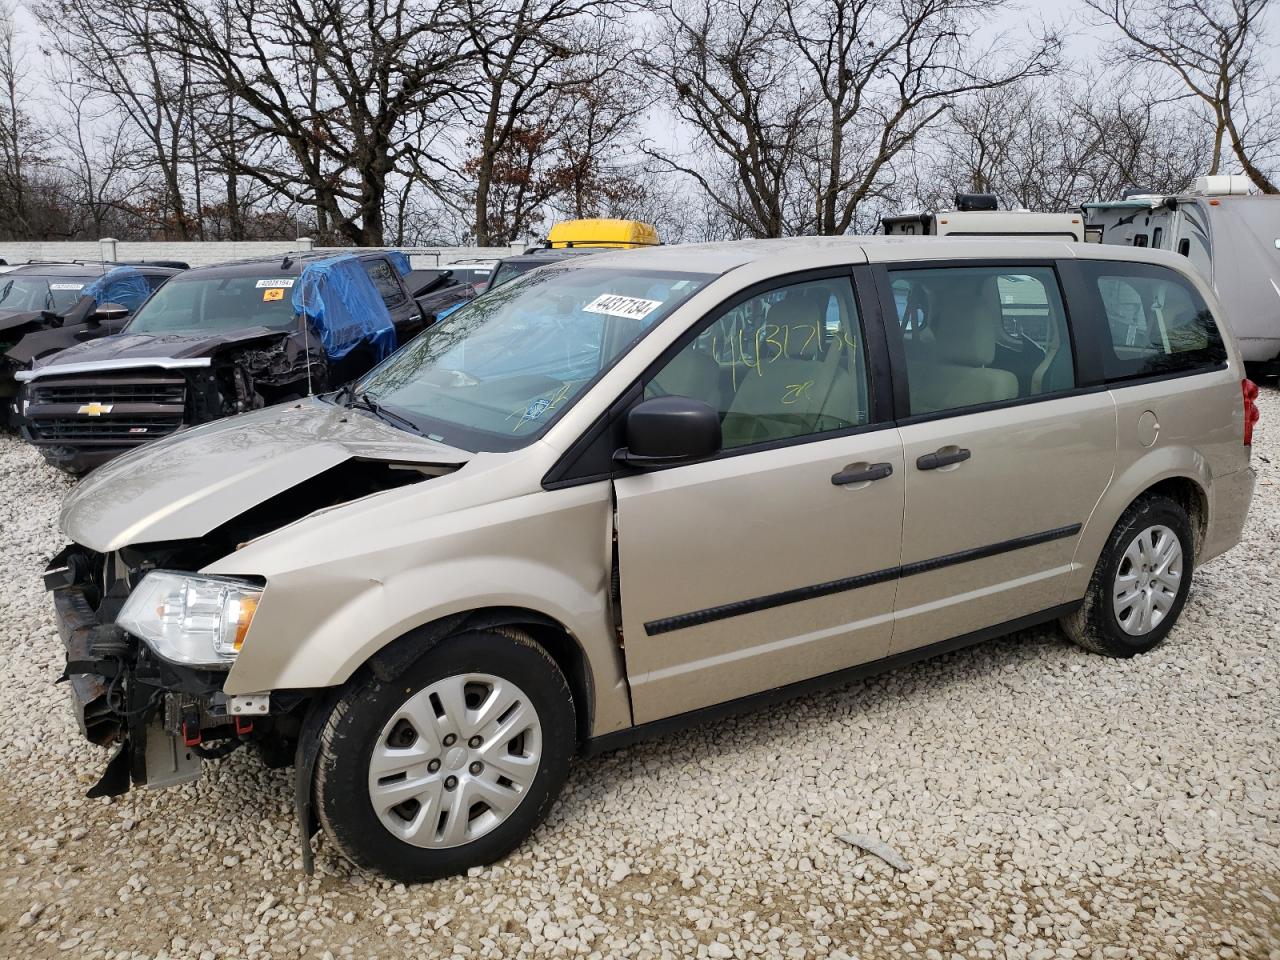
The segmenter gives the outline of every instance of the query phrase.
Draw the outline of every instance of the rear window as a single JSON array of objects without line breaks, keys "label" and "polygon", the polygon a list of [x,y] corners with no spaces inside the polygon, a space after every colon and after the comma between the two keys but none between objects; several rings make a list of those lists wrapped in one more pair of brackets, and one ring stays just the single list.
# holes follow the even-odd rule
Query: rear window
[{"label": "rear window", "polygon": [[1174,271],[1158,265],[1081,260],[1081,267],[1099,294],[1110,337],[1101,345],[1103,372],[1108,381],[1215,367],[1226,361],[1226,350],[1211,311],[1194,286]]},{"label": "rear window", "polygon": [[361,261],[366,272],[384,303],[389,309],[398,307],[408,299],[391,264],[383,258],[374,258]]}]

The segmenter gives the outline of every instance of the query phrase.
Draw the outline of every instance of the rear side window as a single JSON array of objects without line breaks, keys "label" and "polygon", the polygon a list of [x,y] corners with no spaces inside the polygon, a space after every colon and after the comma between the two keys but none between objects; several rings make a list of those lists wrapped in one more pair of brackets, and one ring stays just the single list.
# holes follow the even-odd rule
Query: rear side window
[{"label": "rear side window", "polygon": [[365,270],[388,309],[400,306],[406,301],[407,297],[394,270],[388,261],[382,258],[375,258],[361,261]]},{"label": "rear side window", "polygon": [[1110,337],[1101,347],[1103,371],[1108,381],[1179,372],[1217,366],[1226,360],[1226,350],[1210,310],[1193,285],[1170,269],[1155,265],[1081,260],[1080,265],[1099,294]]},{"label": "rear side window", "polygon": [[889,276],[907,367],[911,416],[1058,393],[1075,387],[1074,364],[1064,307],[1055,271],[1047,266],[996,266],[889,270]]}]

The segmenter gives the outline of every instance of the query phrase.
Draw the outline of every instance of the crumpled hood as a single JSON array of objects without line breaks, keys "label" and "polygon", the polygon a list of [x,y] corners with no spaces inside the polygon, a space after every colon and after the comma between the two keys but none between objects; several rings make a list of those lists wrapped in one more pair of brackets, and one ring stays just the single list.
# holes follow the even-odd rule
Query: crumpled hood
[{"label": "crumpled hood", "polygon": [[73,541],[101,553],[132,544],[198,538],[258,504],[352,458],[399,463],[459,466],[473,455],[394,428],[366,412],[311,398],[228,418],[178,433],[141,447],[102,466],[79,483],[65,498],[60,518],[61,529]]},{"label": "crumpled hood", "polygon": [[225,346],[261,339],[285,337],[288,333],[263,327],[254,327],[227,333],[200,337],[175,335],[133,334],[125,333],[75,345],[35,364],[35,370],[44,370],[57,366],[105,361],[138,360],[142,366],[148,359],[186,359],[210,357]]}]

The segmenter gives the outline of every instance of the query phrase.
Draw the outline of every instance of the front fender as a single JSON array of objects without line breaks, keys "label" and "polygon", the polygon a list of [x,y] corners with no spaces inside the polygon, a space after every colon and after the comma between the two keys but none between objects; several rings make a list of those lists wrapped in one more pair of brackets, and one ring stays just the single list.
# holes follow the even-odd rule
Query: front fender
[{"label": "front fender", "polygon": [[[264,541],[258,561],[253,544],[212,566],[210,572],[265,575],[268,584],[243,648],[223,687],[230,694],[286,689],[316,689],[342,685],[376,653],[417,628],[461,614],[496,608],[522,608],[561,625],[581,648],[594,698],[593,735],[630,724],[630,708],[621,652],[614,633],[609,592],[611,554],[612,510],[607,482],[512,498],[433,518],[412,519],[412,501],[373,503],[307,520]],[[391,508],[399,512],[398,522],[380,515]]]}]

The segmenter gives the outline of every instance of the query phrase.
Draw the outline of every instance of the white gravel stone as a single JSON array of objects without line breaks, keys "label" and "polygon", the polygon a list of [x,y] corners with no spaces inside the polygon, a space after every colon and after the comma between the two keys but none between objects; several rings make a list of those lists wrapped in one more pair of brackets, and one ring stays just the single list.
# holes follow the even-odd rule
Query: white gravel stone
[{"label": "white gravel stone", "polygon": [[[317,877],[301,875],[290,771],[269,771],[243,752],[208,767],[204,781],[169,791],[137,791],[117,800],[85,800],[108,754],[80,740],[57,678],[63,655],[39,572],[62,543],[55,518],[68,481],[12,437],[0,436],[0,726],[0,957],[89,957],[119,960],[262,958],[531,957],[677,957],[1022,958],[1280,957],[1280,489],[1280,392],[1266,388],[1253,457],[1260,479],[1243,545],[1196,572],[1194,593],[1169,641],[1147,656],[1121,662],[1084,654],[1050,627],[1029,631],[865,681],[579,763],[549,821],[505,862],[453,879],[411,888],[359,873],[319,841]],[[841,832],[877,837],[911,862],[902,874],[836,839]]]}]

